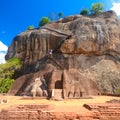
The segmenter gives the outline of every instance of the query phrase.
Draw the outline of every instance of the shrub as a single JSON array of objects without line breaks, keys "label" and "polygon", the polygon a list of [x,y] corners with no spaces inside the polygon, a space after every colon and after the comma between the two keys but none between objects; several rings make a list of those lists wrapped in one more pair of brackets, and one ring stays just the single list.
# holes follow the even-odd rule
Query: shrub
[{"label": "shrub", "polygon": [[11,86],[14,81],[14,77],[13,77],[15,73],[16,70],[20,69],[21,65],[20,64],[20,59],[15,58],[11,58],[13,59],[9,59],[8,62],[7,60],[5,64],[0,64],[0,92],[3,93],[9,92],[7,91],[9,90]]},{"label": "shrub", "polygon": [[90,10],[92,14],[99,14],[99,13],[104,11],[104,5],[100,3],[96,3],[92,4],[92,5]]},{"label": "shrub", "polygon": [[31,30],[35,28],[33,27],[35,26],[31,25],[27,27],[27,30]]},{"label": "shrub", "polygon": [[40,21],[39,23],[39,27],[44,26],[46,24],[50,23],[50,19],[47,17],[43,17]]},{"label": "shrub", "polygon": [[88,9],[84,9],[79,13],[82,15],[88,15],[89,12]]},{"label": "shrub", "polygon": [[14,81],[14,79],[8,78],[5,79],[0,82],[0,93],[7,93],[12,85]]},{"label": "shrub", "polygon": [[59,18],[62,18],[63,14],[62,12],[59,12],[58,15]]}]

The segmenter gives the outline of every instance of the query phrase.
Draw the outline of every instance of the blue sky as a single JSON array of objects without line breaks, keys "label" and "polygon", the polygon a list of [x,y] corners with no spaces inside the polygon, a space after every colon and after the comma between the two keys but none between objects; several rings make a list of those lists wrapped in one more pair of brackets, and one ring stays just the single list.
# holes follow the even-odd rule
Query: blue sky
[{"label": "blue sky", "polygon": [[[120,11],[120,0],[0,0],[0,41],[1,41],[8,46],[10,45],[13,39],[17,34],[26,30],[27,26],[32,25],[33,25],[36,27],[38,27],[39,20],[44,16],[50,16],[50,14],[55,13],[57,17],[58,12],[62,12],[64,17],[65,16],[66,16],[74,14],[79,14],[82,9],[85,8],[90,8],[91,4],[93,3],[100,2],[104,4],[105,8],[105,10],[109,10],[112,8],[118,10],[116,11]],[[118,14],[120,14],[119,12]]]}]

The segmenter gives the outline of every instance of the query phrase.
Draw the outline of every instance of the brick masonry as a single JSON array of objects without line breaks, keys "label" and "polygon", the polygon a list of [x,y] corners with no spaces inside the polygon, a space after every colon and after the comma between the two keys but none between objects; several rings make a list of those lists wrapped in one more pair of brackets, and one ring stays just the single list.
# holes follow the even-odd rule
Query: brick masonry
[{"label": "brick masonry", "polygon": [[0,113],[0,120],[120,120],[120,104],[104,103],[106,104],[84,104],[83,107],[76,107],[76,109],[75,111],[73,110],[68,106],[64,109],[62,109],[62,106],[43,105],[20,105],[11,107],[8,109],[3,109]]}]

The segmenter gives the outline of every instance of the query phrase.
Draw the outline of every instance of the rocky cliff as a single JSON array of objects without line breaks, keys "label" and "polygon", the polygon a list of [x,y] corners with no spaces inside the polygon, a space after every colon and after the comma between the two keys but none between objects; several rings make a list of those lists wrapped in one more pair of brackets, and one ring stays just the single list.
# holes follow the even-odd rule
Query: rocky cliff
[{"label": "rocky cliff", "polygon": [[[54,68],[58,70],[63,69],[67,71],[65,76],[70,76],[68,71],[72,69],[77,70],[77,74],[78,78],[82,75],[83,80],[84,79],[88,78],[95,82],[99,90],[103,93],[118,93],[120,86],[120,21],[116,15],[113,11],[109,11],[99,14],[101,15],[88,15],[90,16],[75,15],[69,16],[52,23],[46,25],[38,29],[28,30],[16,36],[8,50],[6,57],[8,59],[13,57],[17,57],[21,59],[22,67],[23,74],[28,74],[33,72],[42,71],[47,64],[51,64]],[[49,59],[49,50],[52,49],[53,51],[52,59]],[[91,89],[87,83],[87,91]],[[76,73],[72,76],[76,76]]]}]

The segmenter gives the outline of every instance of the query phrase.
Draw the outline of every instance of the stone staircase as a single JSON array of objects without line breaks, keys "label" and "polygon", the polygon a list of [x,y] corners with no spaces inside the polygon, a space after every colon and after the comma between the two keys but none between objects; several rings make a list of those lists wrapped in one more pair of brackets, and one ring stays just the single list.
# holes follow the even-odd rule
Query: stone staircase
[{"label": "stone staircase", "polygon": [[61,89],[55,89],[54,92],[54,99],[57,100],[62,100],[63,98],[63,90]]},{"label": "stone staircase", "polygon": [[[84,104],[84,108],[80,106],[60,106],[48,105],[36,104],[22,105],[12,106],[8,109],[9,108],[3,109],[0,112],[0,120],[39,120],[60,120],[120,120],[120,104],[97,104],[91,103],[93,104]],[[55,89],[55,93],[56,97],[60,97],[59,93],[63,92],[62,91],[62,89]],[[85,109],[86,108],[88,109]]]},{"label": "stone staircase", "polygon": [[99,118],[101,120],[120,120],[120,104],[116,103],[112,104],[108,103],[103,103],[105,104],[84,104],[84,107],[91,111],[93,111],[94,114],[94,118]]}]

